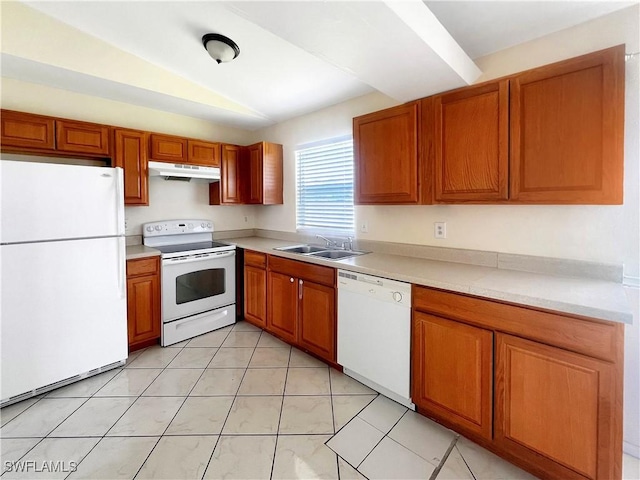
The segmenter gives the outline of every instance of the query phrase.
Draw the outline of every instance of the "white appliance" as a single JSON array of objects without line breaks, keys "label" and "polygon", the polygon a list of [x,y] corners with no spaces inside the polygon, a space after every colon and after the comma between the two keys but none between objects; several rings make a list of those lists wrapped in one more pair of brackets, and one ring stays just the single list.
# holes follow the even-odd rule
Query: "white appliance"
[{"label": "white appliance", "polygon": [[0,321],[1,363],[0,402],[3,406],[123,364],[128,355],[127,337],[124,220],[122,169],[112,168],[11,161],[1,160],[0,165],[1,208],[0,253],[1,275],[1,317]]},{"label": "white appliance", "polygon": [[217,167],[211,167],[183,164],[178,164],[162,162],[149,161],[148,164],[149,177],[157,176],[162,177],[166,180],[177,180],[188,181],[193,180],[211,183],[220,180],[221,174],[221,169]]},{"label": "white appliance", "polygon": [[168,346],[207,332],[235,323],[236,317],[235,300],[235,246],[212,241],[213,225],[210,220],[169,220],[143,224],[143,244],[161,250],[162,268],[162,331],[161,342],[162,346]]},{"label": "white appliance", "polygon": [[343,368],[345,373],[386,396],[410,408],[415,409],[410,397],[410,341],[411,319],[411,285],[387,279],[338,269],[338,320],[337,361]]}]

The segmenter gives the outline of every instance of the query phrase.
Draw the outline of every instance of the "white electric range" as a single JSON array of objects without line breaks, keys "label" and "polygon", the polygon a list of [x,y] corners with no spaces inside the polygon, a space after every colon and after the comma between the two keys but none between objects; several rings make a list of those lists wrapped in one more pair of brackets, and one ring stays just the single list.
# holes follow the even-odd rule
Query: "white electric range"
[{"label": "white electric range", "polygon": [[143,245],[161,250],[162,276],[162,346],[167,346],[223,327],[235,323],[236,316],[235,261],[235,246],[213,241],[212,236],[214,228],[210,220],[171,220],[147,223],[143,225]]}]

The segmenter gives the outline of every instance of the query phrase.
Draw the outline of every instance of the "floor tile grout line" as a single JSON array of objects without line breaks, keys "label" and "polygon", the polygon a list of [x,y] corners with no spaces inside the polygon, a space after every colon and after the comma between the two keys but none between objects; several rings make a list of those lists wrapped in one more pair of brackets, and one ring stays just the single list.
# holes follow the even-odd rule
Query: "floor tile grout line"
[{"label": "floor tile grout line", "polygon": [[269,477],[271,480],[273,477],[278,443],[280,432],[280,427],[284,406],[284,402],[288,377],[289,370],[291,361],[292,350],[290,349],[289,353],[289,357],[287,365],[287,370],[285,375],[285,379],[283,387],[281,406],[280,411],[277,428],[276,429],[276,435],[273,455],[271,469]]},{"label": "floor tile grout line", "polygon": [[[245,368],[243,375],[240,381],[232,402],[224,421],[220,429],[220,434],[219,434],[206,466],[204,470],[202,476],[203,480],[209,468],[212,460],[221,438],[223,436],[223,432],[234,405],[238,396],[238,392],[248,369],[248,365],[253,357],[254,354],[257,347],[257,341],[255,346],[253,347],[253,351]],[[231,347],[234,348],[243,348],[241,347]]]},{"label": "floor tile grout line", "polygon": [[[464,456],[460,450],[457,446],[457,440],[456,443],[455,448],[458,453],[462,459],[474,480],[477,480],[475,475],[471,467]],[[461,435],[458,435],[457,439],[459,439]]]},{"label": "floor tile grout line", "polygon": [[444,466],[451,452],[454,448],[460,435],[455,435],[450,444],[442,458],[440,462],[430,476],[429,480],[435,480]]}]

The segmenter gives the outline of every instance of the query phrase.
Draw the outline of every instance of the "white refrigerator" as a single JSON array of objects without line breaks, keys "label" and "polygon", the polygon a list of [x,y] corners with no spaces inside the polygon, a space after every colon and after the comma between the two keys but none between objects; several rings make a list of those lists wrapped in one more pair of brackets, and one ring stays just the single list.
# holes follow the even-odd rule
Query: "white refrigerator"
[{"label": "white refrigerator", "polygon": [[1,277],[0,332],[1,360],[0,405],[6,405],[122,364],[128,354],[127,335],[123,185],[122,168],[111,168],[0,160],[0,265]]}]

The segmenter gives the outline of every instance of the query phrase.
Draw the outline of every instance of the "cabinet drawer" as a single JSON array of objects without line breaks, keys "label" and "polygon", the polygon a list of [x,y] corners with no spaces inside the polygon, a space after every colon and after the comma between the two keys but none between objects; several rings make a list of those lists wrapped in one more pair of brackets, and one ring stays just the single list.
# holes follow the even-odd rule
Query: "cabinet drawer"
[{"label": "cabinet drawer", "polygon": [[450,293],[423,287],[413,286],[413,309],[442,316],[493,330],[509,333],[608,361],[617,361],[617,355],[622,339],[623,325],[609,322],[580,318],[491,301],[459,294]]},{"label": "cabinet drawer", "polygon": [[266,258],[266,254],[249,250],[245,250],[245,254],[244,259],[245,265],[250,265],[261,268],[266,268],[267,262]]},{"label": "cabinet drawer", "polygon": [[127,277],[142,275],[155,274],[159,272],[159,257],[152,257],[150,258],[136,259],[127,261]]},{"label": "cabinet drawer", "polygon": [[329,286],[335,286],[335,269],[328,267],[291,260],[269,255],[269,269],[275,271],[298,278]]}]

